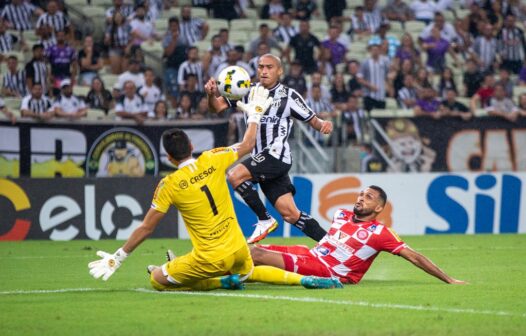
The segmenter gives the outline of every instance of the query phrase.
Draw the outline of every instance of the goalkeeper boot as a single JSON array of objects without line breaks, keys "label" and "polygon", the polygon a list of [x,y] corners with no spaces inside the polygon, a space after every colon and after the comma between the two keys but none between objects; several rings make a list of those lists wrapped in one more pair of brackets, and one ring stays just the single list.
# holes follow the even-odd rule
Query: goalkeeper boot
[{"label": "goalkeeper boot", "polygon": [[236,290],[240,290],[244,289],[244,284],[241,280],[239,274],[234,274],[230,275],[224,276],[220,278],[221,283],[221,287],[224,289]]},{"label": "goalkeeper boot", "polygon": [[259,220],[257,224],[254,225],[255,229],[251,236],[247,239],[247,243],[252,244],[258,242],[262,240],[270,233],[274,231],[278,226],[278,222],[273,218],[271,218],[267,220]]},{"label": "goalkeeper boot", "polygon": [[154,265],[149,265],[148,264],[147,269],[148,274],[152,274],[157,268],[160,268],[160,266]]},{"label": "goalkeeper boot", "polygon": [[308,289],[326,289],[339,288],[343,288],[343,286],[339,279],[335,278],[328,278],[312,276],[304,276],[301,280],[301,285]]}]

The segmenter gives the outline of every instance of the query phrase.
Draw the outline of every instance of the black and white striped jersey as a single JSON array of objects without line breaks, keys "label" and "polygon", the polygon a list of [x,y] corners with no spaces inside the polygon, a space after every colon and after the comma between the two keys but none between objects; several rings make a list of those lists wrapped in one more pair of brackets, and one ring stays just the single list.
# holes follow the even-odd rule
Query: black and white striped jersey
[{"label": "black and white striped jersey", "polygon": [[489,68],[494,64],[497,53],[497,40],[491,36],[490,40],[483,36],[480,36],[475,39],[471,49],[473,53],[475,53],[480,60],[482,64],[483,70],[487,70]]},{"label": "black and white striped jersey", "polygon": [[29,96],[24,97],[21,103],[21,110],[28,110],[34,113],[42,114],[51,110],[53,105],[50,99],[44,95],[37,99],[31,95],[27,95]]},{"label": "black and white striped jersey", "polygon": [[39,61],[34,59],[27,63],[25,69],[26,79],[31,79],[33,83],[41,83],[44,92],[47,92],[48,86],[48,75],[47,66],[44,61]]},{"label": "black and white striped jersey", "polygon": [[[252,152],[253,156],[267,149],[270,155],[287,164],[291,164],[292,160],[290,148],[288,141],[293,124],[292,117],[303,122],[308,122],[316,116],[316,115],[306,103],[301,95],[297,91],[279,83],[270,90],[269,97],[274,98],[271,107],[266,111],[261,120],[256,140],[256,145]],[[244,104],[248,102],[248,98],[246,95],[243,99]],[[234,106],[234,102],[226,100],[232,106]]]},{"label": "black and white striped jersey", "polygon": [[26,81],[26,75],[24,70],[20,70],[12,74],[9,70],[3,77],[2,87],[7,88],[17,93],[22,97],[27,94]]},{"label": "black and white striped jersey", "polygon": [[185,85],[187,75],[192,74],[197,75],[197,89],[201,91],[204,85],[203,72],[203,67],[201,61],[195,62],[191,62],[187,60],[180,65],[178,72],[178,85]]},{"label": "black and white striped jersey", "polygon": [[58,11],[54,14],[44,13],[38,19],[36,25],[36,29],[46,25],[52,27],[54,32],[63,31],[70,26],[70,21],[66,15],[62,11]]},{"label": "black and white striped jersey", "polygon": [[15,44],[17,43],[19,39],[14,35],[10,33],[4,32],[6,33],[0,34],[0,51],[1,53],[5,53],[13,50]]},{"label": "black and white striped jersey", "polygon": [[202,31],[201,33],[202,28],[205,23],[204,19],[198,18],[192,18],[187,21],[181,20],[179,26],[180,24],[180,37],[185,44],[191,46],[202,39]]},{"label": "black and white striped jersey", "polygon": [[19,31],[32,30],[33,26],[32,16],[37,7],[28,2],[24,2],[18,5],[12,4],[7,4],[2,11],[0,17],[9,22],[14,29]]},{"label": "black and white striped jersey", "polygon": [[526,42],[524,34],[522,30],[517,27],[510,29],[506,28],[502,28],[500,32],[497,37],[498,43],[498,50],[500,50],[501,58],[505,61],[524,61],[526,54]]},{"label": "black and white striped jersey", "polygon": [[279,25],[278,27],[273,30],[273,33],[277,40],[284,43],[288,45],[290,41],[293,37],[299,33],[298,29],[297,28],[293,26],[289,26],[287,27]]},{"label": "black and white striped jersey", "polygon": [[371,91],[368,87],[364,87],[364,95],[377,100],[384,101],[386,96],[386,81],[390,63],[388,57],[384,56],[380,56],[376,61],[372,58],[368,58],[364,60],[361,66],[358,76],[362,78],[376,87],[378,89],[375,91]]}]

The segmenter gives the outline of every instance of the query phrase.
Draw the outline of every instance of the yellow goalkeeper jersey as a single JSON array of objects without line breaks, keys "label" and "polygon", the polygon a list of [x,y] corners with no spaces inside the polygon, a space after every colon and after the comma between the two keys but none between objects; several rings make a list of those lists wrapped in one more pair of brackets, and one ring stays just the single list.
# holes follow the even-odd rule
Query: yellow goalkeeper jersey
[{"label": "yellow goalkeeper jersey", "polygon": [[151,207],[159,212],[166,213],[171,205],[175,206],[181,213],[193,245],[193,252],[195,258],[205,262],[215,262],[239,250],[246,242],[237,220],[228,187],[225,174],[226,169],[239,158],[236,150],[230,147],[224,147],[204,152],[198,159],[193,159],[183,162],[177,171],[167,176],[160,181],[154,194]]}]

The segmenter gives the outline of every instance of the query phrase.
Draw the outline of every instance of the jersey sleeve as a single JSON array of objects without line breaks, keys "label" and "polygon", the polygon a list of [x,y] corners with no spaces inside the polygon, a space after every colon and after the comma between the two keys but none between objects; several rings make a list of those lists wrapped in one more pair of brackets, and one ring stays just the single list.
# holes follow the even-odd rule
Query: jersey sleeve
[{"label": "jersey sleeve", "polygon": [[169,209],[169,208],[172,203],[172,199],[170,189],[168,182],[166,178],[163,178],[159,183],[154,193],[153,198],[151,205],[151,208],[158,211],[162,213],[166,213]]},{"label": "jersey sleeve", "polygon": [[225,170],[236,161],[238,160],[239,156],[236,147],[218,147],[204,153],[203,154],[210,156],[211,161],[223,170]]},{"label": "jersey sleeve", "polygon": [[316,114],[312,110],[305,102],[302,96],[298,94],[295,90],[290,90],[292,91],[290,95],[289,103],[291,116],[301,121],[306,122],[310,121]]},{"label": "jersey sleeve", "polygon": [[394,231],[387,227],[385,227],[381,234],[380,247],[381,250],[393,254],[398,255],[402,249],[406,248],[407,246]]}]

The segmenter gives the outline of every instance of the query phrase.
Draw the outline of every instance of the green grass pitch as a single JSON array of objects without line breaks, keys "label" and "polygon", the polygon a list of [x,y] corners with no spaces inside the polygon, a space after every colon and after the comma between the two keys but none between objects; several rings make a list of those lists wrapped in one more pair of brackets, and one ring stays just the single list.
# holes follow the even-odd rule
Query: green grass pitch
[{"label": "green grass pitch", "polygon": [[[161,264],[166,249],[171,248],[179,255],[191,249],[188,241],[166,240],[148,240],[134,252],[108,282],[96,281],[88,273],[87,263],[96,259],[95,250],[115,251],[122,243],[114,241],[79,241],[65,242],[33,241],[0,243],[0,335],[387,335],[526,335],[526,235],[492,235],[474,236],[437,236],[404,237],[406,242],[429,257],[451,275],[470,282],[468,286],[449,286],[426,274],[401,258],[382,253],[359,285],[348,285],[342,290],[309,290],[297,287],[248,284],[244,291],[229,291],[221,290],[180,294],[151,292],[145,271],[147,264]],[[271,243],[287,244],[310,243],[308,239],[267,239]]]}]

